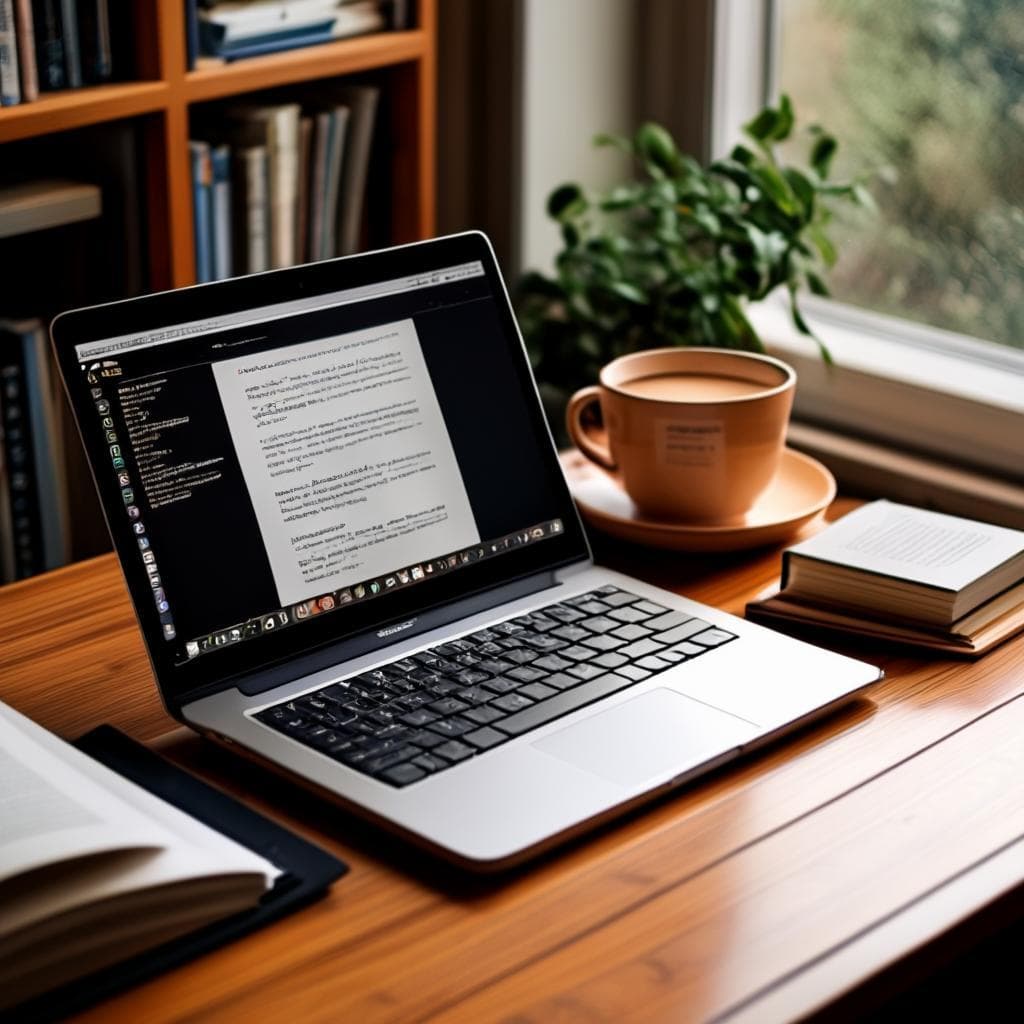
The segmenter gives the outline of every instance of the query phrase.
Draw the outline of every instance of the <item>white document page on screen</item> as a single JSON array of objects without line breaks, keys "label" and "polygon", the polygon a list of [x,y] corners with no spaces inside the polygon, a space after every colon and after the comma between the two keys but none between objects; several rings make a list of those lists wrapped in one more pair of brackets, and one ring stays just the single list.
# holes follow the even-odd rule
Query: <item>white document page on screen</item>
[{"label": "white document page on screen", "polygon": [[478,542],[480,537],[412,320],[403,321],[220,362],[212,366],[230,430],[263,537],[282,605],[296,603]]}]

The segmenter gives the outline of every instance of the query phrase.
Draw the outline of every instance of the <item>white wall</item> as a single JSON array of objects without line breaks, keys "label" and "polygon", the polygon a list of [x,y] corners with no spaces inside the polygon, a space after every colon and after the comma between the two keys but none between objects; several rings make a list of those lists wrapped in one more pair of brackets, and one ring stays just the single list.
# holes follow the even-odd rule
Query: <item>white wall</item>
[{"label": "white wall", "polygon": [[636,33],[635,0],[523,0],[523,106],[521,242],[522,268],[551,269],[553,256],[560,246],[558,230],[545,213],[547,196],[554,187],[568,180],[578,181],[585,187],[601,189],[620,180],[628,171],[628,158],[614,149],[592,147],[593,135],[605,131],[627,135],[633,132]]}]

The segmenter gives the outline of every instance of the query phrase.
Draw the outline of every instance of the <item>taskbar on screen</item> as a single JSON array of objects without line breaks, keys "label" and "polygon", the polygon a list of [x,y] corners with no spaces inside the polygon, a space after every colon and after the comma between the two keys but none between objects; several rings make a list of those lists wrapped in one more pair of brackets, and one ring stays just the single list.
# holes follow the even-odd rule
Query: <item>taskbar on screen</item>
[{"label": "taskbar on screen", "polygon": [[445,555],[402,568],[348,587],[322,594],[283,608],[271,610],[245,621],[187,641],[183,652],[185,662],[226,647],[250,640],[265,634],[278,631],[346,606],[367,601],[393,591],[406,588],[433,577],[448,574],[472,563],[497,556],[515,548],[535,543],[563,532],[562,519],[554,519],[495,539],[484,541]]}]

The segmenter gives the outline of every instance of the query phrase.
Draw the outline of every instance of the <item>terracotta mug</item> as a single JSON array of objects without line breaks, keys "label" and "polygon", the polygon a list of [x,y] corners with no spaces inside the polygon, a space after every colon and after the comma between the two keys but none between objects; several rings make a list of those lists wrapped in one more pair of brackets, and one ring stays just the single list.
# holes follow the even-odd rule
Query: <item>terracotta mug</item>
[{"label": "terracotta mug", "polygon": [[[641,511],[657,518],[697,523],[729,524],[741,521],[775,477],[782,457],[796,382],[794,369],[773,357],[730,350],[702,348],[669,348],[637,352],[614,360],[601,370],[599,384],[574,393],[567,407],[567,431],[581,453],[596,464],[620,474],[623,487]],[[606,447],[583,422],[586,410],[598,402],[607,435]]]}]

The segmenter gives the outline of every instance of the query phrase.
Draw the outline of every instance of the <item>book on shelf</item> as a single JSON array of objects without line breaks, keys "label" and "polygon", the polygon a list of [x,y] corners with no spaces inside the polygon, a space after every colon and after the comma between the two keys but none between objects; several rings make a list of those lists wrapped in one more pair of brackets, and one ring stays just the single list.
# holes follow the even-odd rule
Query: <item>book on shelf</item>
[{"label": "book on shelf", "polygon": [[232,60],[313,45],[341,38],[382,30],[387,26],[381,0],[200,0],[187,15],[190,26],[194,16],[197,53],[207,57]]},{"label": "book on shelf", "polygon": [[101,190],[96,184],[53,179],[34,179],[23,183],[0,188],[0,238],[6,238],[99,217],[102,212]]},{"label": "book on shelf", "polygon": [[233,272],[231,225],[231,158],[230,149],[225,143],[210,148],[212,212],[212,259],[214,280],[222,280],[231,277]]},{"label": "book on shelf", "polygon": [[857,509],[813,537],[783,552],[780,588],[748,604],[747,617],[772,625],[801,624],[854,633],[966,655],[978,655],[1024,627],[1024,532],[885,501],[876,501]]},{"label": "book on shelf", "polygon": [[66,564],[70,557],[70,512],[68,496],[61,396],[55,375],[51,372],[49,348],[44,325],[39,319],[0,320],[0,419],[3,429],[3,493],[9,504],[0,521],[9,525],[9,533],[0,540],[0,559],[5,581],[22,578]]},{"label": "book on shelf", "polygon": [[193,195],[193,222],[195,246],[196,279],[198,283],[206,283],[213,280],[214,267],[213,248],[214,240],[212,224],[212,169],[209,143],[197,140],[189,140],[189,147],[191,160]]},{"label": "book on shelf", "polygon": [[37,100],[39,92],[39,85],[36,60],[35,37],[32,14],[32,0],[14,0],[15,28],[21,87],[20,102],[29,102]]},{"label": "book on shelf", "polygon": [[0,794],[0,938],[0,1013],[44,992],[257,905],[281,873],[271,862],[124,778],[0,702],[0,760],[4,785]]},{"label": "book on shelf", "polygon": [[0,0],[0,107],[18,104],[21,100],[21,84],[14,4],[13,0]]},{"label": "book on shelf", "polygon": [[250,146],[234,150],[233,161],[234,166],[232,222],[232,233],[235,273],[261,273],[270,268],[270,238],[268,194],[268,156],[265,146]]}]

